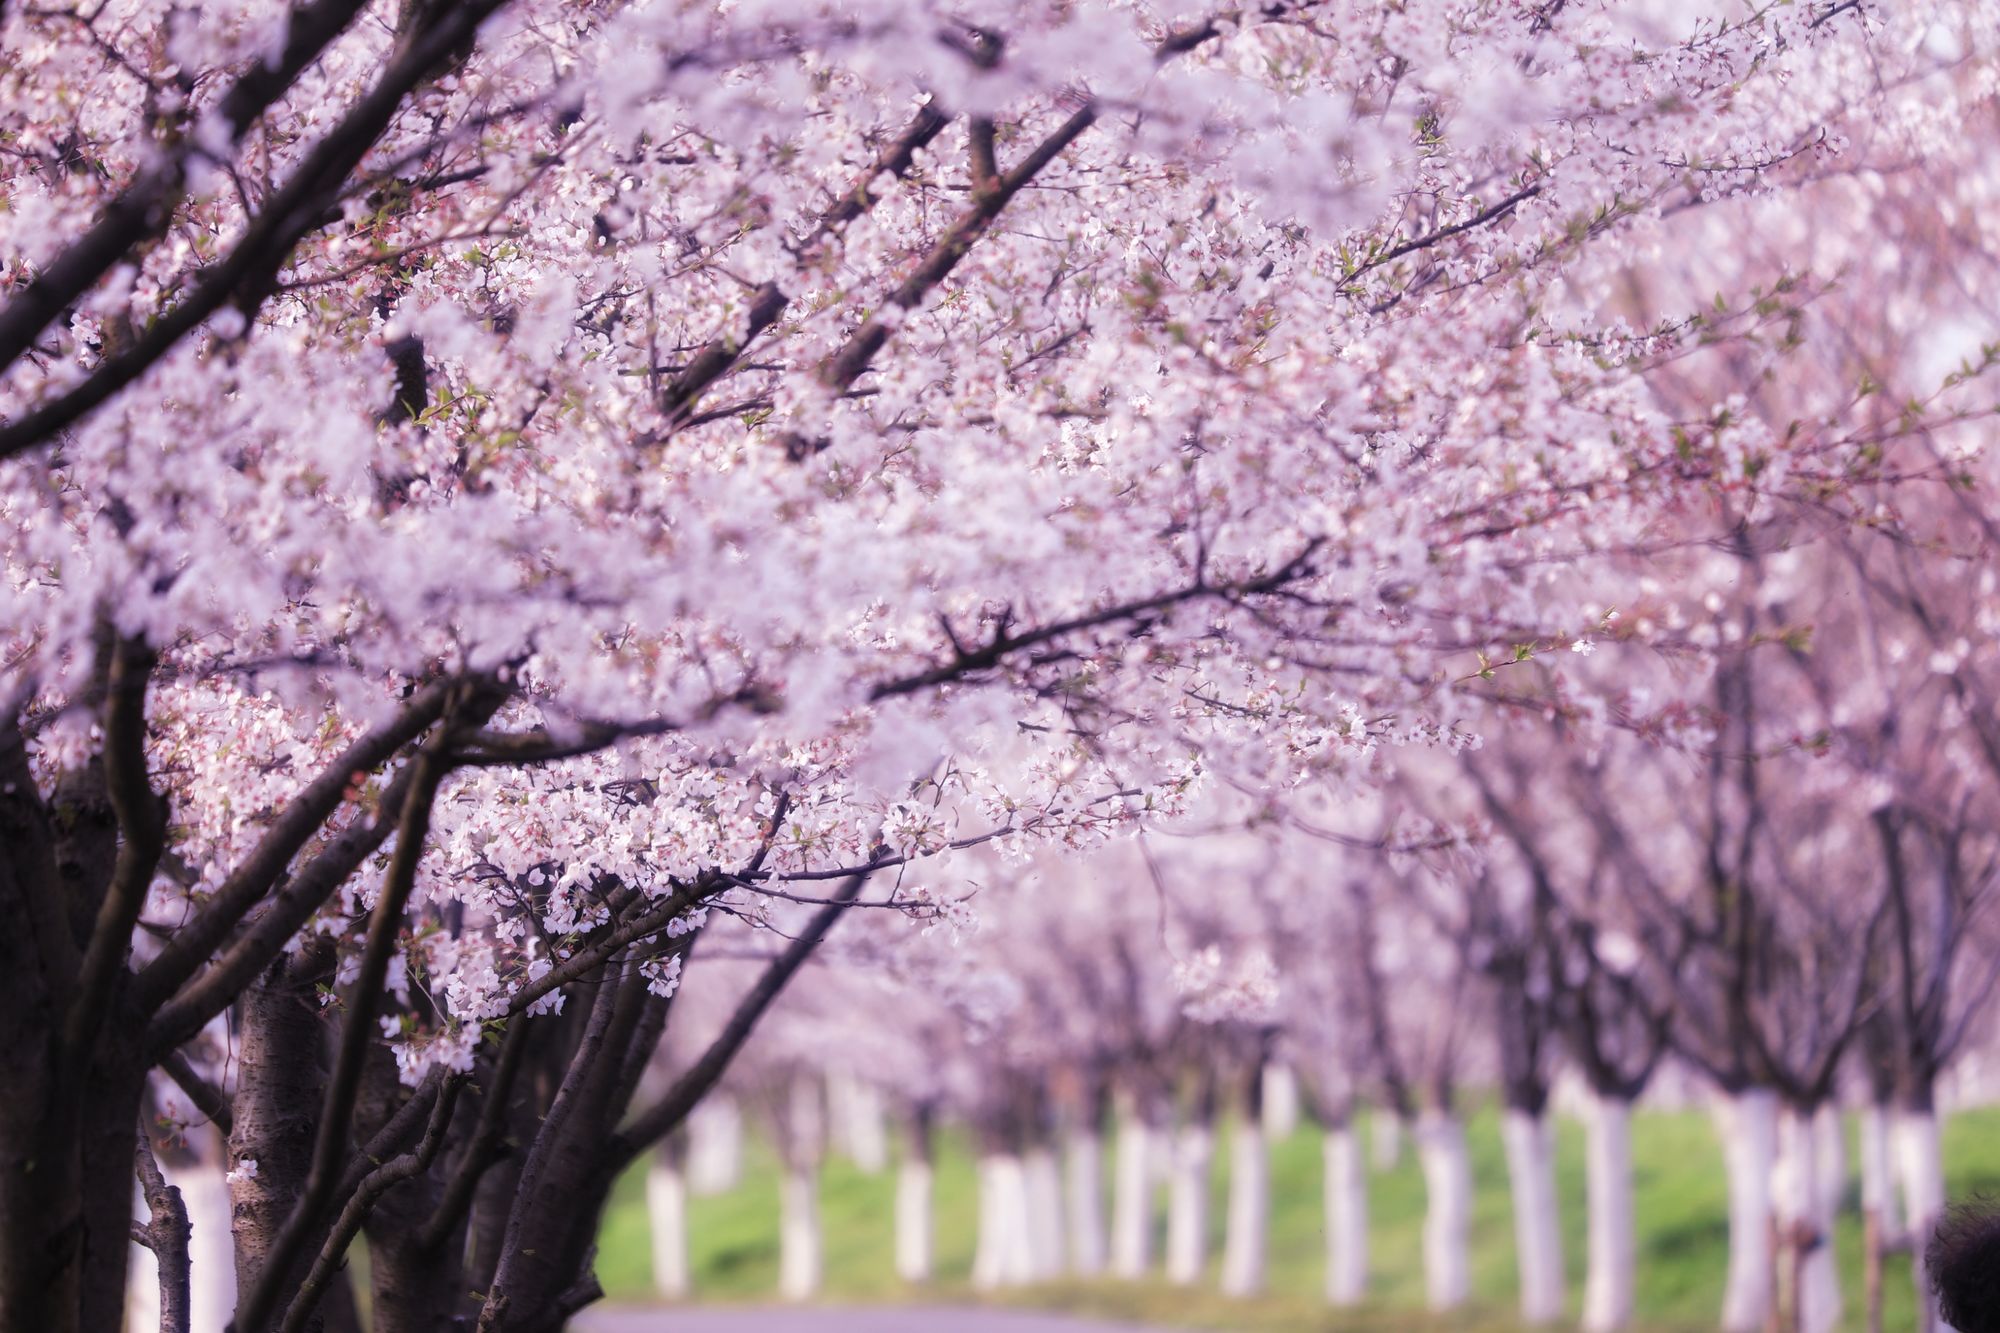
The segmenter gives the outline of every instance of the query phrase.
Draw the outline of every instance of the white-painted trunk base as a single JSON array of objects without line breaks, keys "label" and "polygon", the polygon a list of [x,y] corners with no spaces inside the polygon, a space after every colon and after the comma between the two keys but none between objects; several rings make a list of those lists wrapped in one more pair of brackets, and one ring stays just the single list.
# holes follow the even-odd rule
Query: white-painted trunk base
[{"label": "white-painted trunk base", "polygon": [[1132,1280],[1144,1276],[1152,1264],[1154,1217],[1154,1134],[1151,1126],[1137,1113],[1129,1110],[1120,1113],[1116,1132],[1111,1233],[1111,1264],[1114,1275]]},{"label": "white-painted trunk base", "polygon": [[1830,1333],[1840,1320],[1841,1299],[1831,1243],[1831,1217],[1825,1212],[1826,1192],[1814,1116],[1787,1109],[1779,1117],[1778,1153],[1773,1175],[1773,1204],[1780,1235],[1786,1239],[1779,1277],[1797,1333]]},{"label": "white-painted trunk base", "polygon": [[817,1172],[807,1168],[788,1166],[781,1180],[780,1292],[785,1300],[807,1301],[818,1293],[823,1275],[823,1248],[819,1213]]},{"label": "white-painted trunk base", "polygon": [[1894,1170],[1902,1191],[1903,1207],[1913,1248],[1912,1270],[1917,1292],[1926,1293],[1923,1327],[1949,1332],[1937,1315],[1934,1301],[1929,1298],[1929,1277],[1922,1252],[1945,1207],[1945,1196],[1939,1121],[1935,1111],[1899,1111],[1891,1120],[1890,1133]]},{"label": "white-painted trunk base", "polygon": [[1751,1089],[1722,1097],[1715,1106],[1715,1118],[1727,1169],[1729,1205],[1729,1262],[1720,1324],[1725,1333],[1758,1333],[1765,1328],[1773,1306],[1772,1176],[1777,1150],[1777,1099],[1768,1089]]},{"label": "white-painted trunk base", "polygon": [[887,1168],[889,1157],[889,1134],[885,1099],[877,1086],[850,1074],[840,1073],[829,1076],[827,1085],[828,1107],[832,1138],[841,1151],[865,1174],[877,1174]]},{"label": "white-painted trunk base", "polygon": [[1586,1123],[1587,1261],[1582,1326],[1591,1333],[1602,1333],[1624,1327],[1632,1318],[1636,1277],[1636,1249],[1629,1102],[1596,1095],[1588,1105]]},{"label": "white-painted trunk base", "polygon": [[1472,1177],[1463,1124],[1452,1115],[1428,1110],[1420,1116],[1415,1132],[1418,1157],[1427,1190],[1423,1240],[1427,1300],[1432,1311],[1447,1311],[1461,1306],[1470,1295],[1470,1234],[1472,1203]]},{"label": "white-painted trunk base", "polygon": [[683,1300],[691,1293],[691,1278],[687,1206],[688,1188],[685,1174],[675,1165],[656,1154],[647,1172],[646,1191],[654,1281],[657,1294],[667,1300]]},{"label": "white-painted trunk base", "polygon": [[1527,1324],[1551,1323],[1563,1316],[1566,1297],[1555,1170],[1554,1134],[1550,1116],[1511,1108],[1505,1114],[1502,1125],[1512,1199],[1518,1268],[1521,1318]]},{"label": "white-painted trunk base", "polygon": [[1281,1142],[1297,1131],[1301,1116],[1301,1100],[1297,1075],[1290,1065],[1272,1062],[1264,1066],[1261,1075],[1260,1103],[1264,1131],[1270,1142]]},{"label": "white-painted trunk base", "polygon": [[1323,1141],[1324,1194],[1327,1252],[1326,1293],[1329,1303],[1342,1308],[1359,1304],[1366,1298],[1368,1281],[1368,1185],[1360,1134],[1350,1121],[1326,1131]]},{"label": "white-painted trunk base", "polygon": [[725,1095],[711,1095],[696,1106],[688,1118],[688,1177],[691,1190],[696,1196],[711,1196],[733,1190],[741,1181],[743,1136],[743,1116],[737,1101]]},{"label": "white-painted trunk base", "polygon": [[1167,1280],[1178,1285],[1190,1285],[1199,1281],[1207,1264],[1209,1175],[1213,1151],[1213,1134],[1207,1125],[1192,1125],[1182,1128],[1175,1142],[1169,1185],[1168,1222],[1165,1263]]},{"label": "white-painted trunk base", "polygon": [[1103,1194],[1101,1139],[1093,1129],[1072,1134],[1066,1144],[1065,1171],[1065,1192],[1071,1269],[1081,1277],[1100,1276],[1106,1267],[1108,1249]]},{"label": "white-painted trunk base", "polygon": [[1269,1160],[1261,1121],[1247,1116],[1236,1121],[1232,1129],[1226,1217],[1226,1226],[1221,1285],[1226,1296],[1247,1297],[1262,1293],[1266,1280],[1269,1207]]},{"label": "white-painted trunk base", "polygon": [[978,1234],[971,1282],[976,1289],[988,1290],[1025,1284],[1033,1279],[1033,1260],[1029,1230],[1029,1206],[1026,1174],[1020,1157],[1006,1153],[983,1154],[979,1162]]},{"label": "white-painted trunk base", "polygon": [[1858,1119],[1858,1150],[1861,1205],[1864,1215],[1874,1217],[1878,1234],[1885,1245],[1894,1246],[1902,1242],[1902,1211],[1898,1204],[1894,1160],[1891,1145],[1890,1112],[1886,1106],[1871,1102],[1861,1109]]},{"label": "white-painted trunk base", "polygon": [[1061,1172],[1054,1152],[1047,1147],[1036,1147],[1023,1156],[1023,1168],[1026,1203],[1026,1232],[1032,1280],[1051,1280],[1062,1275],[1065,1267],[1064,1208]]},{"label": "white-painted trunk base", "polygon": [[926,1282],[933,1276],[933,1170],[930,1162],[915,1158],[905,1158],[898,1170],[895,1210],[895,1241],[897,1274],[906,1282]]}]

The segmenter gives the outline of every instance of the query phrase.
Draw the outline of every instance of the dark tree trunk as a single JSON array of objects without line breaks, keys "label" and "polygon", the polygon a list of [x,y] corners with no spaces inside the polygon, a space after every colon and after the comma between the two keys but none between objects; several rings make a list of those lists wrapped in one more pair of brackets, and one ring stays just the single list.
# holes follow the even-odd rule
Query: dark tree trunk
[{"label": "dark tree trunk", "polygon": [[375,1206],[367,1228],[374,1333],[434,1333],[449,1326],[461,1283],[461,1249],[446,1245],[426,1247],[418,1236],[441,1200],[441,1181],[435,1173],[426,1172],[390,1190]]},{"label": "dark tree trunk", "polygon": [[660,1040],[669,1002],[651,994],[635,965],[611,965],[559,1091],[523,1165],[491,1293],[479,1320],[480,1333],[556,1333],[574,1311],[600,1294],[591,1271],[597,1227],[621,1166],[604,1151],[637,1087],[645,1062]]},{"label": "dark tree trunk", "polygon": [[[239,1026],[238,1085],[234,1099],[230,1154],[235,1161],[254,1160],[258,1165],[254,1179],[240,1174],[230,1185],[238,1291],[250,1291],[262,1271],[269,1251],[305,1189],[325,1092],[325,1024],[317,986],[333,977],[334,956],[329,947],[277,962],[243,994]],[[286,1285],[287,1299],[296,1281]]]}]

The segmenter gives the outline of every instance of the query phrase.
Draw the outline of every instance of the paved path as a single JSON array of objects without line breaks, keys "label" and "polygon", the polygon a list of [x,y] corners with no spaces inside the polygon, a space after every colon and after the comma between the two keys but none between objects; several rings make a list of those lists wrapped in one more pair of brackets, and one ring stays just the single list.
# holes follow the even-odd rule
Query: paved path
[{"label": "paved path", "polygon": [[886,1309],[809,1308],[712,1309],[632,1306],[595,1308],[571,1321],[575,1333],[1150,1333],[1137,1325],[1107,1323],[1059,1315],[999,1309],[932,1307],[898,1307]]}]

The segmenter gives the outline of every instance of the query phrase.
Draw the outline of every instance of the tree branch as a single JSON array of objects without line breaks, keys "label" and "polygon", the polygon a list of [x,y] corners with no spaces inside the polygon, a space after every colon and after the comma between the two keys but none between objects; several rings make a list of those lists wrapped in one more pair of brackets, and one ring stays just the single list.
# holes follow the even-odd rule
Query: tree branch
[{"label": "tree branch", "polygon": [[396,848],[372,914],[359,972],[349,992],[341,1043],[327,1093],[306,1187],[269,1253],[256,1282],[242,1300],[230,1328],[233,1333],[261,1333],[271,1318],[285,1277],[334,1199],[363,1061],[369,1044],[379,1036],[373,1030],[382,988],[427,837],[432,804],[446,769],[436,740],[418,753],[412,787],[398,830]]},{"label": "tree branch", "polygon": [[229,254],[192,277],[182,300],[148,327],[127,350],[104,361],[76,386],[0,428],[0,460],[45,444],[140,377],[207,318],[234,300],[250,315],[268,295],[268,286],[299,241],[317,227],[347,178],[392,121],[405,96],[476,33],[478,26],[507,0],[459,0],[434,11],[442,16],[394,58],[380,80],[306,156],[285,184],[274,193]]},{"label": "tree branch", "polygon": [[136,1138],[136,1169],[150,1216],[147,1226],[138,1229],[156,1258],[160,1291],[160,1333],[191,1333],[191,1270],[189,1249],[191,1227],[180,1190],[165,1181],[143,1127]]},{"label": "tree branch", "polygon": [[216,961],[159,1010],[147,1028],[147,1046],[156,1052],[174,1048],[193,1038],[210,1019],[227,1008],[250,982],[290,943],[299,929],[386,840],[398,825],[410,799],[415,777],[414,765],[398,773],[385,790],[375,819],[349,828],[292,877],[264,914]]},{"label": "tree branch", "polygon": [[527,1019],[517,1018],[510,1022],[483,1096],[480,1117],[465,1152],[449,1180],[435,1211],[418,1233],[417,1244],[427,1250],[438,1249],[455,1230],[470,1205],[478,1183],[489,1166],[499,1159],[499,1148],[507,1127],[506,1106],[526,1045]]},{"label": "tree branch", "polygon": [[220,1090],[195,1072],[183,1051],[173,1050],[161,1061],[161,1068],[188,1097],[194,1105],[219,1131],[225,1138],[233,1131],[233,1115],[230,1103]]},{"label": "tree branch", "polygon": [[632,1118],[605,1146],[605,1161],[620,1169],[678,1126],[706,1094],[714,1087],[763,1015],[865,885],[874,867],[867,867],[844,881],[826,906],[822,906],[740,1002],[725,1027],[708,1048],[661,1099]]},{"label": "tree branch", "polygon": [[165,846],[166,814],[163,801],[151,786],[146,757],[146,696],[155,656],[138,640],[122,639],[112,649],[104,730],[103,765],[108,796],[117,821],[121,841],[108,891],[99,907],[79,972],[78,991],[62,1033],[68,1060],[78,1069],[90,1059],[101,1028],[111,1010],[146,893]]},{"label": "tree branch", "polygon": [[440,718],[454,684],[442,680],[422,688],[405,703],[393,719],[356,739],[290,802],[242,863],[227,877],[198,915],[177,929],[163,949],[139,974],[133,986],[134,999],[143,1012],[152,1012],[188,980],[290,866],[295,856],[346,800],[356,782],[378,768]]},{"label": "tree branch", "polygon": [[[102,212],[90,229],[49,264],[0,313],[0,371],[10,366],[31,347],[38,336],[118,264],[127,260],[135,246],[163,234],[171,221],[192,160],[207,156],[206,138],[197,131],[186,134],[152,166],[140,173]],[[286,15],[285,48],[275,61],[258,60],[209,113],[220,117],[233,146],[366,5],[364,0],[318,0]]]},{"label": "tree branch", "polygon": [[425,1134],[417,1148],[378,1166],[364,1177],[349,1199],[327,1237],[309,1273],[297,1291],[281,1325],[282,1333],[302,1333],[319,1303],[320,1295],[380,1197],[394,1186],[428,1169],[441,1148],[463,1080],[456,1077],[446,1080],[432,1108]]}]

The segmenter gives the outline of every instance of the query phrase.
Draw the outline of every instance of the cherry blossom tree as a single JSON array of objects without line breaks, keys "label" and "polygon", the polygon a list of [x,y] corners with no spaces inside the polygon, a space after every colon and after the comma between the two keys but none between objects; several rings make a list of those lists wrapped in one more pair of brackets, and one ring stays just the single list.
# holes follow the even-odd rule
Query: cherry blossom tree
[{"label": "cherry blossom tree", "polygon": [[[0,1324],[66,1332],[119,1326],[138,1173],[168,1311],[187,1309],[175,1208],[136,1148],[155,1069],[228,1109],[237,1333],[321,1325],[365,1232],[374,1328],[553,1329],[597,1294],[589,1253],[613,1180],[680,1127],[844,912],[862,902],[934,917],[921,876],[976,844],[1079,849],[1174,813],[1212,770],[1283,783],[1388,745],[1464,744],[1494,668],[1606,632],[1604,599],[1576,599],[1576,567],[1642,557],[1670,516],[1685,541],[1717,503],[1837,503],[1874,454],[1969,421],[1980,370],[1880,421],[1827,394],[1787,420],[1687,392],[1690,359],[1771,365],[1792,308],[1833,276],[1747,255],[1716,308],[1685,274],[1690,243],[1825,184],[1873,180],[1989,112],[1968,64],[1993,35],[1954,5],[1717,5],[1712,12],[1429,0],[1396,8],[1307,0],[1200,11],[1127,3],[622,5],[606,0],[252,0],[197,12],[159,0],[0,8],[0,94],[10,111],[0,252],[0,513],[8,575],[0,629],[0,905],[11,918],[0,981]],[[746,917],[776,939],[711,1042],[656,1095],[639,1092],[690,960],[723,917]],[[238,1016],[233,1070],[219,1087],[184,1052],[224,1012]],[[1659,268],[1638,318],[1615,294]]]}]

